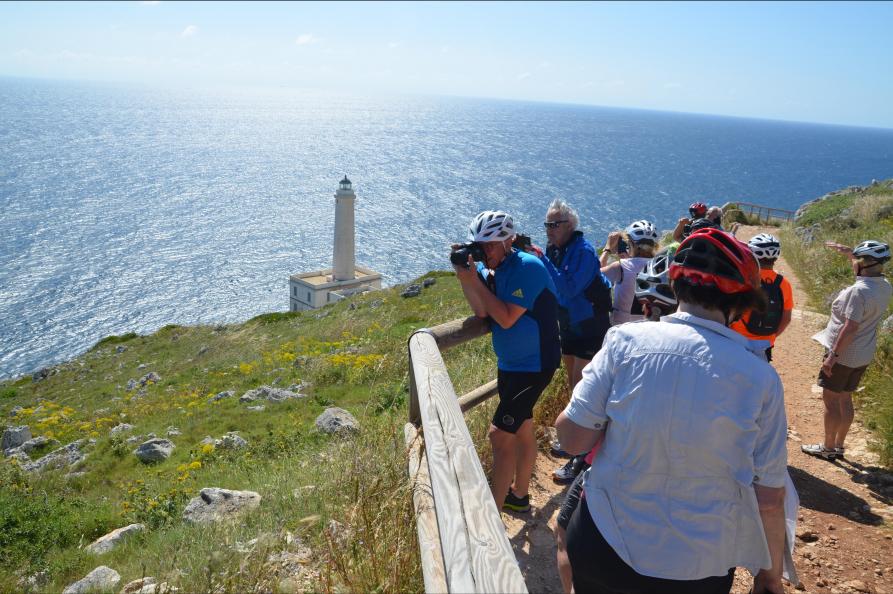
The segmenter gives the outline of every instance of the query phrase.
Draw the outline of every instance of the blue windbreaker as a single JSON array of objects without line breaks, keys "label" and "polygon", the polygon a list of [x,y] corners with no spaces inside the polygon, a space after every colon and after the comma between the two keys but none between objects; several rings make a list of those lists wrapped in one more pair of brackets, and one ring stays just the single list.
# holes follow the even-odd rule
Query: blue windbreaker
[{"label": "blue windbreaker", "polygon": [[596,275],[601,275],[600,266],[595,249],[583,236],[583,232],[575,231],[568,243],[561,248],[550,246],[541,258],[555,285],[560,307],[568,311],[570,324],[577,324],[589,318],[594,317],[593,306],[583,293]]}]

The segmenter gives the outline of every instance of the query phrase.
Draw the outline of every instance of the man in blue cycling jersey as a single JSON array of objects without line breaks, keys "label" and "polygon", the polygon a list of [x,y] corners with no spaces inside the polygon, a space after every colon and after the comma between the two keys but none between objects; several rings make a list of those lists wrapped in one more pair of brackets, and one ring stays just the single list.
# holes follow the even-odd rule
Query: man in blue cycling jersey
[{"label": "man in blue cycling jersey", "polygon": [[493,417],[489,433],[493,454],[491,490],[498,507],[523,512],[530,510],[528,490],[537,452],[532,419],[534,404],[550,382],[561,358],[558,330],[556,290],[548,272],[537,257],[511,248],[515,234],[512,218],[502,211],[486,211],[476,216],[470,226],[470,239],[481,247],[486,259],[473,267],[474,262],[469,254],[467,265],[454,265],[458,279],[468,302],[477,317],[489,319],[492,331],[492,345],[497,356],[499,404]]}]

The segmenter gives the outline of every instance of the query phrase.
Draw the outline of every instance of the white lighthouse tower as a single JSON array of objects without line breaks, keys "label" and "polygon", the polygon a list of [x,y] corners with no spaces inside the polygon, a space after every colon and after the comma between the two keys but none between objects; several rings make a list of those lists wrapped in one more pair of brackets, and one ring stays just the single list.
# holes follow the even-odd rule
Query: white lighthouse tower
[{"label": "white lighthouse tower", "polygon": [[345,174],[334,196],[336,203],[332,268],[310,272],[292,274],[289,279],[290,311],[299,311],[318,308],[354,294],[381,288],[381,275],[367,268],[356,265],[355,254],[355,207],[356,195],[350,181]]},{"label": "white lighthouse tower", "polygon": [[336,203],[333,266],[333,276],[335,280],[340,281],[354,280],[355,276],[355,231],[354,227],[355,215],[355,202],[356,196],[352,188],[352,184],[346,174],[339,184],[339,188],[335,194]]}]

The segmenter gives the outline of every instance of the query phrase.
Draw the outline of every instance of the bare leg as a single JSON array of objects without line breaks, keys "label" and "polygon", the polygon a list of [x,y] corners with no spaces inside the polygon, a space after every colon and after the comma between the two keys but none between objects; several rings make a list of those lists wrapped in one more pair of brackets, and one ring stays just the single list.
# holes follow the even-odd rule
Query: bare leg
[{"label": "bare leg", "polygon": [[573,594],[572,570],[567,551],[566,542],[566,530],[559,525],[556,525],[555,533],[557,549],[556,553],[558,570],[563,589],[565,594]]},{"label": "bare leg", "polygon": [[572,355],[563,355],[562,356],[563,363],[566,371],[568,387],[568,395],[572,394],[574,386],[576,385],[576,380],[574,379],[575,371],[575,362],[576,358]]},{"label": "bare leg", "polygon": [[511,484],[516,464],[516,435],[509,433],[491,425],[488,435],[491,443],[493,454],[493,464],[491,484],[491,491],[498,509],[501,509]]},{"label": "bare leg", "polygon": [[516,453],[517,451],[514,481],[512,489],[516,496],[523,497],[528,494],[529,484],[535,463],[537,452],[537,444],[534,433],[534,425],[532,419],[527,419],[522,424],[515,437]]},{"label": "bare leg", "polygon": [[[573,357],[574,361],[574,365],[573,384],[574,386],[581,381],[582,377],[583,368],[591,361],[577,357]],[[570,392],[573,393],[573,386]]]},{"label": "bare leg", "polygon": [[838,393],[838,399],[840,415],[840,421],[836,433],[834,443],[835,447],[843,448],[845,439],[854,418],[854,410],[851,392]]},{"label": "bare leg", "polygon": [[830,449],[834,447],[837,434],[842,422],[841,417],[841,408],[839,402],[841,394],[827,389],[823,389],[823,401],[825,406],[824,421],[824,428],[825,432],[824,441],[824,447]]}]

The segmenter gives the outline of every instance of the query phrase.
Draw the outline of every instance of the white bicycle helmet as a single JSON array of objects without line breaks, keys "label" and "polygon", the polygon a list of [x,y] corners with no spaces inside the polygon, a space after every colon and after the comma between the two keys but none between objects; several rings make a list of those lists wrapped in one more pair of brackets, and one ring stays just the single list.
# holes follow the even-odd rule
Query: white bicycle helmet
[{"label": "white bicycle helmet", "polygon": [[514,229],[512,217],[503,211],[484,211],[474,218],[469,226],[469,239],[473,242],[485,242],[502,241],[514,235]]},{"label": "white bicycle helmet", "polygon": [[780,255],[780,242],[775,236],[766,233],[762,233],[753,237],[748,243],[749,248],[758,259],[765,260],[772,260],[777,259]]},{"label": "white bicycle helmet", "polygon": [[677,301],[674,293],[669,284],[669,267],[671,260],[667,251],[663,250],[652,258],[638,275],[636,281],[635,298],[640,301],[647,301],[652,304],[656,303],[662,306],[664,313],[669,313],[677,308]]},{"label": "white bicycle helmet", "polygon": [[633,243],[637,243],[643,241],[650,241],[656,243],[658,240],[658,234],[653,224],[646,220],[641,220],[632,223],[626,230],[626,233]]},{"label": "white bicycle helmet", "polygon": [[891,258],[891,253],[889,245],[883,242],[872,240],[867,240],[858,244],[853,250],[853,256],[858,257],[870,257],[882,263],[885,262]]}]

